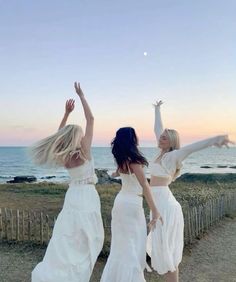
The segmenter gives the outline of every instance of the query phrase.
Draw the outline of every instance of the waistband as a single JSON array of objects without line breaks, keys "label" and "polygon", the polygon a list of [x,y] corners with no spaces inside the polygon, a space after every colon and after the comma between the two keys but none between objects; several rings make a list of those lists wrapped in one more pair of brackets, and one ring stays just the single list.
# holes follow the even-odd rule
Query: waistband
[{"label": "waistband", "polygon": [[160,186],[150,186],[151,189],[164,189],[162,188],[166,189],[165,188],[169,189],[169,186],[167,185],[164,185]]},{"label": "waistband", "polygon": [[142,207],[143,203],[143,196],[141,194],[137,194],[133,193],[125,192],[120,191],[117,195],[117,200],[121,200],[121,201],[130,203],[135,204],[141,207]]},{"label": "waistband", "polygon": [[153,191],[158,190],[159,191],[168,189],[166,190],[169,190],[169,186],[167,185],[165,186],[150,186],[152,192],[153,189]]},{"label": "waistband", "polygon": [[96,178],[92,176],[93,177],[83,178],[85,179],[76,178],[72,179],[74,178],[71,179],[70,183],[76,185],[92,184],[95,185],[97,183],[97,179]]},{"label": "waistband", "polygon": [[74,180],[69,183],[69,187],[79,188],[88,187],[95,187],[95,183],[87,182],[83,182]]}]

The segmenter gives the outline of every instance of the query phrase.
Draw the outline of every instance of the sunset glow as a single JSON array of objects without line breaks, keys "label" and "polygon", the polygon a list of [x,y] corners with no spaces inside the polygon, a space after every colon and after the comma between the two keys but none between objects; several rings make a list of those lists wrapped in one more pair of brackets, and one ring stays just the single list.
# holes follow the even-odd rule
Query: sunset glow
[{"label": "sunset glow", "polygon": [[153,132],[154,112],[152,105],[156,100],[163,99],[162,113],[164,126],[178,130],[183,144],[211,136],[229,133],[231,140],[236,140],[236,105],[235,66],[236,62],[235,29],[235,4],[218,1],[182,1],[178,4],[173,1],[150,1],[148,6],[145,2],[129,1],[103,1],[99,2],[79,1],[60,2],[50,1],[22,1],[4,1],[0,5],[1,67],[0,102],[0,146],[25,146],[56,131],[63,115],[65,100],[71,98],[76,98],[76,108],[67,122],[85,125],[85,121],[80,103],[73,90],[73,81],[79,80],[95,116],[94,146],[108,146],[118,128],[124,126],[132,126],[136,129],[141,145],[155,146],[155,137]]}]

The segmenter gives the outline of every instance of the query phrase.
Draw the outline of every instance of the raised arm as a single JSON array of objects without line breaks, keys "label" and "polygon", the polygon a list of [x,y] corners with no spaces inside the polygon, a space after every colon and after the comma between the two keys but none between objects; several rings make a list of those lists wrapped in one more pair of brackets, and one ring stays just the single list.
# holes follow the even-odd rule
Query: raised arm
[{"label": "raised arm", "polygon": [[75,90],[78,95],[79,96],[83,107],[84,113],[86,120],[86,125],[85,134],[82,140],[82,144],[83,148],[90,157],[90,152],[92,141],[93,136],[94,118],[90,108],[82,90],[80,86],[80,84],[75,82],[74,84]]},{"label": "raised arm", "polygon": [[157,220],[160,219],[163,225],[163,221],[160,214],[157,209],[153,200],[152,193],[151,195],[150,187],[148,183],[143,170],[142,165],[138,164],[130,164],[130,167],[134,173],[136,177],[143,189],[143,193],[149,207],[152,212],[152,218],[149,224],[150,229],[151,228],[154,228]]},{"label": "raised arm", "polygon": [[76,100],[70,99],[66,101],[65,110],[65,112],[61,122],[58,129],[59,130],[65,126],[68,118],[70,114],[74,109],[74,105],[75,101]]},{"label": "raised arm", "polygon": [[162,101],[157,101],[155,105],[154,103],[155,113],[154,131],[156,136],[157,143],[159,143],[159,139],[161,135],[163,132],[163,127],[162,120],[161,116],[160,107],[163,103]]},{"label": "raised arm", "polygon": [[221,135],[206,139],[205,139],[183,147],[178,150],[172,152],[175,154],[177,163],[181,163],[184,159],[192,153],[196,152],[208,147],[212,146],[216,146],[220,147],[224,145],[228,147],[229,142],[230,143],[234,143],[229,140],[228,135]]}]

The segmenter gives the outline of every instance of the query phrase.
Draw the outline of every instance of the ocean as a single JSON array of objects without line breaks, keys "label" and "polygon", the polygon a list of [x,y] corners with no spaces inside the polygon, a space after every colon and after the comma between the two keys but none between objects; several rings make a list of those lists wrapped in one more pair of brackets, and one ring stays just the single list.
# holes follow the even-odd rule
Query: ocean
[{"label": "ocean", "polygon": [[[42,181],[59,182],[67,182],[69,178],[67,171],[63,168],[49,169],[38,167],[33,164],[32,163],[27,155],[27,147],[0,147],[0,183],[6,183],[6,181],[13,179],[14,176],[27,175],[34,175],[40,183]],[[226,148],[221,148],[211,147],[198,152],[196,152],[191,155],[184,161],[184,165],[182,170],[182,174],[187,172],[192,173],[236,173],[236,168],[229,168],[232,166],[236,166],[236,147]],[[109,173],[113,172],[116,166],[111,153],[111,149],[108,147],[92,147],[92,152],[95,164],[95,168],[102,169],[107,169]],[[157,152],[157,148],[152,148],[142,147],[141,150],[145,157],[150,161],[152,160]],[[201,168],[201,166],[208,166],[211,168]],[[53,176],[53,178],[48,179],[46,178]],[[149,173],[148,168],[147,170],[147,176]],[[220,168],[217,166],[225,166]]]}]

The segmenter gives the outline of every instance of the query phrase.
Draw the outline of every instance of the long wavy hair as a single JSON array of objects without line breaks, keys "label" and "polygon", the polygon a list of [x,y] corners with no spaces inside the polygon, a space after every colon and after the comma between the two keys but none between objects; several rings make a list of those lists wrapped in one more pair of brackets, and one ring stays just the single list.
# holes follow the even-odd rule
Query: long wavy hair
[{"label": "long wavy hair", "polygon": [[115,160],[118,167],[118,170],[127,171],[129,170],[128,164],[133,163],[135,163],[143,165],[148,166],[148,162],[146,159],[139,150],[138,147],[138,139],[134,129],[131,127],[124,127],[117,130],[115,138],[111,141],[112,153],[113,155]]},{"label": "long wavy hair", "polygon": [[39,141],[29,148],[29,153],[34,163],[38,165],[45,165],[51,167],[57,167],[64,166],[76,153],[76,157],[80,158],[84,160],[86,159],[85,155],[81,147],[81,141],[83,136],[84,136],[82,128],[79,125],[70,124],[65,126],[52,135]]}]

